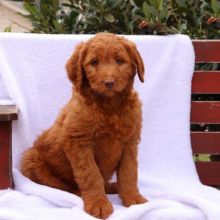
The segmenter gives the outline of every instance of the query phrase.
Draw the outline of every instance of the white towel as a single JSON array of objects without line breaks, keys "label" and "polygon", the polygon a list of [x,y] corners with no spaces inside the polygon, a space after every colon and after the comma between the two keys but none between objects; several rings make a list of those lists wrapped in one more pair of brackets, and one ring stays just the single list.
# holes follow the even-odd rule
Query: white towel
[{"label": "white towel", "polygon": [[[132,206],[128,208],[123,207],[117,195],[108,195],[114,206],[114,212],[108,219],[121,220],[134,220],[138,219],[149,220],[220,220],[220,192],[213,188],[202,185],[197,175],[192,156],[190,138],[190,110],[191,80],[194,68],[194,52],[190,39],[183,35],[174,35],[172,36],[125,36],[135,42],[144,60],[146,69],[145,83],[141,84],[137,79],[134,86],[138,92],[143,103],[143,119],[142,140],[139,146],[139,186],[141,193],[149,199],[149,203]],[[62,191],[34,183],[23,176],[19,171],[19,162],[22,152],[31,145],[34,140],[41,132],[52,124],[61,108],[68,100],[71,94],[71,84],[67,78],[64,66],[76,44],[89,38],[89,35],[48,35],[26,34],[11,34],[5,33],[0,35],[0,74],[11,98],[19,107],[19,119],[13,123],[13,159],[15,190],[8,190],[0,191],[0,219],[27,220],[50,220],[95,219],[83,211],[83,204],[80,197]]]}]

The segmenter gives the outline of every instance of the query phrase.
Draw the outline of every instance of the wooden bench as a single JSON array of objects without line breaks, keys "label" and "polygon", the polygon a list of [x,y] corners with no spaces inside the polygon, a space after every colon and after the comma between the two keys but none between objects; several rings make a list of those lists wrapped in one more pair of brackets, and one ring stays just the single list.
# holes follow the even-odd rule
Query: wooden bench
[{"label": "wooden bench", "polygon": [[[12,184],[11,153],[11,136],[12,128],[11,130],[12,121],[17,118],[17,109],[14,105],[8,108],[4,106],[0,106],[0,189],[8,188],[8,187],[12,188]],[[198,124],[198,125],[205,124],[220,124],[220,98],[219,101],[212,101],[208,100],[202,101],[192,101],[191,118],[191,122],[192,126]],[[193,152],[195,155],[202,154],[214,155],[216,156],[220,155],[220,128],[219,131],[212,132],[208,131],[192,131],[191,134]],[[220,94],[220,71],[201,71],[195,71],[192,86],[192,94]],[[196,63],[220,62],[220,41],[215,41],[199,40],[193,42],[196,54]],[[196,166],[201,180],[204,184],[212,186],[220,186],[220,161],[196,161]]]},{"label": "wooden bench", "polygon": [[[191,124],[206,124],[211,125],[208,127],[218,127],[213,131],[209,131],[205,125],[207,131],[195,131],[191,132],[191,136],[193,152],[195,154],[206,154],[211,155],[210,158],[216,161],[197,161],[196,164],[197,170],[201,180],[204,184],[212,186],[220,186],[220,131],[219,126],[215,126],[220,124],[220,71],[212,71],[196,70],[193,77],[192,88],[192,94],[202,94],[206,96],[202,101],[192,101],[191,114]],[[220,41],[210,40],[193,40],[196,56],[196,63],[220,63]],[[216,100],[209,100],[216,96],[215,94],[219,94]],[[206,94],[212,94],[211,97]]]}]

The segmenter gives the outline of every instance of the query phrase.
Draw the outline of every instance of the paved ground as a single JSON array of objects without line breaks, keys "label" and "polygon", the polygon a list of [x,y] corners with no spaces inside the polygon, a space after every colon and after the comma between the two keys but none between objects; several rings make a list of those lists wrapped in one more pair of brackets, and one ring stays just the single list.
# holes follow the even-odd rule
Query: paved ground
[{"label": "paved ground", "polygon": [[11,32],[27,32],[29,31],[25,28],[31,29],[31,22],[26,18],[20,15],[15,12],[12,11],[1,5],[0,6],[0,32],[3,32],[6,27],[11,26],[12,28]]}]

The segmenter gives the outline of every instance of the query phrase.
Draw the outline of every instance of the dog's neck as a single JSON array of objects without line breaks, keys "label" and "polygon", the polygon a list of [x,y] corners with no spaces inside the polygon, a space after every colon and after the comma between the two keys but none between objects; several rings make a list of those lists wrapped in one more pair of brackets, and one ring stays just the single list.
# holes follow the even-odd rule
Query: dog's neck
[{"label": "dog's neck", "polygon": [[80,96],[84,99],[84,102],[88,105],[95,105],[104,111],[108,111],[106,112],[113,113],[118,112],[118,110],[123,108],[124,107],[129,103],[128,100],[133,89],[133,84],[129,85],[121,92],[116,94],[112,97],[108,97],[104,95],[100,94],[99,94],[93,90],[89,87],[86,88],[86,90],[84,86],[84,90],[80,92]]},{"label": "dog's neck", "polygon": [[131,91],[130,89],[128,90],[124,90],[121,92],[116,94],[112,97],[100,96],[98,94],[98,97],[95,93],[91,93],[93,97],[94,102],[96,102],[98,106],[99,106],[105,110],[107,110],[113,112],[118,112],[118,110],[122,108],[128,103],[127,101],[130,95]]}]

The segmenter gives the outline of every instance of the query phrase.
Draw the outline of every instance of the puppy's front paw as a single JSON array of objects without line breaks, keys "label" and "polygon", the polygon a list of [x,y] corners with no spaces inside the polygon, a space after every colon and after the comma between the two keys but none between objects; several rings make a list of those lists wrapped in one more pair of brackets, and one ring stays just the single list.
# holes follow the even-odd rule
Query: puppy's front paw
[{"label": "puppy's front paw", "polygon": [[113,211],[113,207],[112,205],[106,197],[101,197],[103,198],[87,201],[85,201],[84,206],[84,210],[91,215],[97,218],[105,219],[110,216],[110,215]]},{"label": "puppy's front paw", "polygon": [[139,194],[129,194],[127,195],[126,195],[122,197],[122,201],[124,206],[128,207],[132,205],[145,203],[149,201],[141,195]]}]

